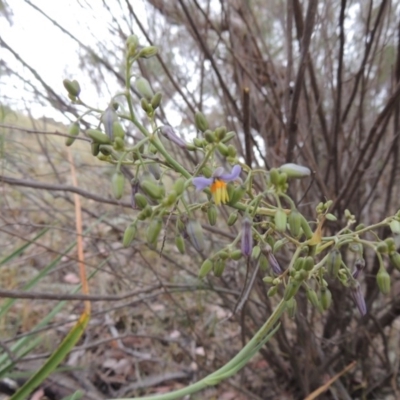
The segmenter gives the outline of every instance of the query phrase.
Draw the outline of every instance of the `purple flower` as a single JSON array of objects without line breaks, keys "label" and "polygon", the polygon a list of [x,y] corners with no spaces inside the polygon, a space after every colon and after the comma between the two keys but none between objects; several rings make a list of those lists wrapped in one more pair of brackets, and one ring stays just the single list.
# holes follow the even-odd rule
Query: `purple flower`
[{"label": "purple flower", "polygon": [[367,311],[367,309],[364,297],[361,288],[360,284],[356,281],[351,288],[350,292],[353,300],[359,311],[362,316],[366,315]]},{"label": "purple flower", "polygon": [[241,250],[243,255],[247,257],[249,257],[251,254],[253,247],[252,223],[252,222],[249,217],[245,216],[243,219],[242,231],[241,242]]},{"label": "purple flower", "polygon": [[241,168],[240,165],[235,165],[232,169],[230,173],[224,173],[224,169],[220,167],[215,170],[211,178],[207,178],[203,176],[193,178],[192,182],[195,186],[197,191],[203,190],[209,187],[213,196],[215,204],[219,205],[222,203],[226,203],[229,199],[227,188],[227,183],[236,180],[239,176],[241,172]]},{"label": "purple flower", "polygon": [[283,272],[277,260],[273,254],[271,253],[273,252],[268,252],[267,258],[268,260],[268,262],[274,274],[279,275],[283,273]]},{"label": "purple flower", "polygon": [[182,148],[186,148],[186,144],[184,140],[182,139],[177,135],[172,127],[168,125],[166,125],[161,127],[160,131],[164,137],[171,141],[177,145]]}]

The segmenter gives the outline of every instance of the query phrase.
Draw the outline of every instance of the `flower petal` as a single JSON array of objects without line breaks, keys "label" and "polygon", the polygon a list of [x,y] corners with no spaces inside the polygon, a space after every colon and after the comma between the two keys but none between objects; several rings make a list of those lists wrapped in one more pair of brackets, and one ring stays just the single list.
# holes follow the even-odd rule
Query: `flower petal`
[{"label": "flower petal", "polygon": [[232,169],[230,173],[218,175],[220,176],[218,177],[226,182],[229,182],[234,180],[238,178],[242,170],[240,166],[241,165],[235,165]]},{"label": "flower petal", "polygon": [[209,186],[213,183],[213,179],[211,178],[207,178],[203,176],[199,176],[192,179],[192,182],[194,186],[195,186],[197,191],[199,191],[203,190]]},{"label": "flower petal", "polygon": [[223,167],[219,167],[215,169],[212,175],[214,178],[218,178],[224,174],[224,169]]}]

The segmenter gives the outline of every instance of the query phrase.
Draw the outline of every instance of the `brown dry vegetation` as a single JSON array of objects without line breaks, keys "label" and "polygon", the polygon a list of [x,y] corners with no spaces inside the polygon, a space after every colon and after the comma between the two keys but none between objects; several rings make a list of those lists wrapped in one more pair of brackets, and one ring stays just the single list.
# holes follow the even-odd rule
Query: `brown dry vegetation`
[{"label": "brown dry vegetation", "polygon": [[[312,179],[291,186],[291,195],[304,215],[314,220],[315,206],[322,200],[331,199],[338,222],[326,224],[324,235],[329,236],[344,226],[344,209],[350,209],[360,223],[375,224],[399,208],[399,196],[400,34],[399,7],[396,1],[268,1],[227,1],[213,2],[190,0],[167,1],[147,0],[148,17],[158,28],[145,30],[131,2],[113,1],[107,26],[116,46],[81,47],[82,76],[91,75],[100,92],[106,93],[103,76],[111,76],[119,86],[123,86],[122,61],[111,64],[132,29],[160,48],[159,57],[141,63],[139,72],[164,94],[164,106],[159,115],[159,123],[168,123],[168,109],[180,112],[182,135],[194,133],[193,113],[202,109],[213,127],[223,124],[238,133],[235,145],[245,161],[254,168],[272,168],[289,161],[309,166],[313,171]],[[90,399],[141,395],[175,389],[200,379],[231,359],[268,317],[278,300],[267,296],[268,287],[262,280],[265,273],[259,272],[245,309],[231,316],[244,285],[247,265],[242,261],[229,263],[222,278],[209,277],[200,287],[196,276],[204,256],[187,244],[187,254],[181,257],[174,245],[174,224],[163,231],[159,241],[166,239],[162,254],[149,249],[144,238],[144,224],[131,248],[122,248],[121,235],[136,213],[129,206],[129,185],[121,202],[113,200],[109,181],[114,169],[91,156],[89,142],[81,140],[72,147],[82,201],[85,257],[93,302],[92,318],[83,338],[62,366],[67,368],[50,378],[56,382],[47,396],[58,399],[81,388]],[[72,294],[78,279],[76,249],[66,250],[76,240],[75,219],[69,164],[63,138],[52,133],[65,133],[67,128],[44,120],[35,121],[23,115],[7,112],[0,125],[1,152],[0,249],[3,258],[47,227],[48,231],[16,258],[0,267],[0,290],[19,298],[0,320],[0,351],[13,357],[12,344],[24,336],[42,338],[40,345],[17,361],[10,374],[28,376],[54,350],[83,309],[82,300],[72,298],[38,334],[32,332],[37,322],[51,312],[63,294]],[[375,278],[379,265],[372,252],[365,252],[367,264],[362,285],[369,313],[361,319],[345,288],[330,281],[334,305],[323,315],[310,306],[303,292],[298,293],[298,315],[292,320],[284,315],[281,329],[242,372],[220,384],[190,398],[194,399],[303,399],[355,360],[357,365],[332,384],[318,399],[399,399],[399,272],[387,263],[393,285],[390,296],[379,295]],[[61,93],[53,92],[26,67],[32,91],[72,120],[80,113]],[[210,251],[229,241],[238,228],[225,225],[230,207],[221,207],[218,225],[210,228],[200,212]],[[60,261],[22,299],[23,286],[60,255]],[[192,154],[171,148],[175,155],[190,171],[200,161]],[[293,249],[287,247],[277,256],[284,267]],[[352,266],[352,253],[343,253],[344,260]],[[133,140],[139,135],[130,125],[127,130]],[[0,39],[4,50],[19,52]],[[390,232],[380,231],[381,237],[386,238]],[[1,64],[10,75],[13,69]]]}]

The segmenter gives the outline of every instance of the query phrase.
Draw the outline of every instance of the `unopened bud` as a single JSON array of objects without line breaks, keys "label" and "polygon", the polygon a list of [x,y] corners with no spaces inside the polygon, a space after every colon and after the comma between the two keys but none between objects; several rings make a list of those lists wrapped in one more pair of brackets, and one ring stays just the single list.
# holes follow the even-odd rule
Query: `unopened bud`
[{"label": "unopened bud", "polygon": [[233,206],[242,199],[245,193],[246,193],[246,188],[244,184],[234,187],[231,194],[230,192],[229,195],[229,205]]},{"label": "unopened bud", "polygon": [[284,173],[286,173],[288,178],[302,178],[307,177],[311,175],[311,172],[309,168],[292,163],[288,163],[279,167],[279,170]]},{"label": "unopened bud", "polygon": [[245,257],[249,257],[251,254],[253,246],[253,245],[252,222],[248,216],[244,216],[242,226],[241,248],[242,253]]},{"label": "unopened bud", "polygon": [[285,232],[286,228],[287,220],[287,216],[284,210],[279,208],[279,209],[276,210],[275,215],[275,227],[278,232]]},{"label": "unopened bud", "polygon": [[342,258],[341,251],[340,253],[339,249],[334,248],[328,255],[326,264],[327,270],[330,276],[335,277],[337,277],[337,275],[341,266]]},{"label": "unopened bud", "polygon": [[136,206],[140,209],[144,209],[147,205],[148,203],[146,197],[141,193],[136,193],[134,196]]},{"label": "unopened bud", "polygon": [[98,130],[94,129],[88,129],[86,132],[87,136],[93,140],[93,142],[106,145],[107,144],[111,144],[111,141],[109,137],[105,134]]},{"label": "unopened bud", "polygon": [[123,140],[124,140],[125,136],[125,132],[120,122],[118,121],[114,121],[113,124],[113,134],[115,138],[119,138]]},{"label": "unopened bud", "polygon": [[137,78],[135,84],[137,90],[140,94],[143,97],[149,102],[151,101],[154,95],[149,82],[148,80],[142,77]]},{"label": "unopened bud", "polygon": [[142,97],[144,98],[141,98],[141,102],[140,103],[143,110],[148,114],[153,112],[153,108],[152,107],[146,98]]},{"label": "unopened bud", "polygon": [[291,279],[290,279],[288,284],[285,289],[284,296],[284,300],[287,301],[294,297],[298,290],[300,286],[300,283]]},{"label": "unopened bud", "polygon": [[267,295],[268,297],[272,297],[277,293],[278,287],[279,286],[273,286],[268,290]]},{"label": "unopened bud", "polygon": [[233,139],[236,135],[237,134],[233,131],[229,131],[231,132],[228,132],[225,136],[221,141],[221,142],[226,143]]},{"label": "unopened bud", "polygon": [[147,229],[146,234],[147,241],[149,245],[155,245],[157,241],[159,235],[161,231],[162,226],[162,222],[161,218],[154,218],[149,224]]},{"label": "unopened bud", "polygon": [[67,138],[65,140],[65,145],[67,146],[71,146],[74,142],[76,138],[79,134],[79,123],[76,121],[70,125],[68,131],[68,135],[72,136]]},{"label": "unopened bud", "polygon": [[390,255],[390,259],[393,264],[394,265],[396,269],[400,271],[400,254],[397,252],[392,252]]},{"label": "unopened bud", "polygon": [[134,224],[130,224],[126,229],[124,233],[123,240],[123,246],[127,248],[128,247],[130,246],[136,235],[137,231],[136,225]]},{"label": "unopened bud", "polygon": [[307,239],[311,239],[313,236],[313,232],[310,227],[308,221],[303,217],[305,216],[301,215],[301,227]]},{"label": "unopened bud", "polygon": [[352,286],[350,292],[353,300],[362,316],[366,315],[367,311],[367,309],[364,297],[359,282],[355,281]]},{"label": "unopened bud", "polygon": [[311,271],[314,267],[315,262],[314,261],[313,257],[309,256],[308,256],[304,259],[303,268],[306,271]]},{"label": "unopened bud", "polygon": [[321,289],[320,302],[323,310],[326,310],[330,308],[332,301],[332,295],[329,289],[324,287],[322,288]]},{"label": "unopened bud", "polygon": [[185,243],[184,239],[182,235],[177,235],[175,238],[175,243],[177,248],[181,254],[185,254]]},{"label": "unopened bud", "polygon": [[225,126],[221,126],[221,127],[216,128],[214,134],[215,132],[215,134],[217,141],[222,141],[226,135],[227,134],[227,130]]},{"label": "unopened bud", "polygon": [[392,232],[392,233],[396,234],[400,234],[400,222],[397,220],[392,220],[390,223],[390,228]]},{"label": "unopened bud", "polygon": [[215,137],[214,132],[210,131],[212,130],[207,129],[204,133],[204,136],[205,140],[209,143],[211,143],[215,142]]},{"label": "unopened bud", "polygon": [[204,250],[205,245],[204,244],[204,237],[202,228],[200,223],[196,220],[190,220],[187,225],[186,229],[190,240],[195,249],[200,252]]},{"label": "unopened bud", "polygon": [[216,224],[217,218],[217,209],[215,205],[211,204],[208,208],[207,212],[208,220],[211,226],[213,226]]},{"label": "unopened bud", "polygon": [[112,140],[113,142],[114,136],[113,130],[114,131],[113,125],[114,123],[117,119],[117,114],[111,104],[104,112],[101,117],[101,121],[102,121],[106,134],[109,138],[111,142]]},{"label": "unopened bud", "polygon": [[185,149],[187,146],[186,142],[177,135],[172,127],[168,125],[164,125],[160,130],[162,135],[172,142],[174,143],[181,148]]},{"label": "unopened bud", "polygon": [[306,294],[308,299],[313,306],[319,310],[320,309],[320,305],[317,294],[316,293],[313,289],[309,289],[309,287],[306,291]]},{"label": "unopened bud", "polygon": [[78,81],[75,80],[71,81],[68,79],[64,79],[63,82],[63,84],[68,93],[73,97],[78,97],[81,91],[81,89]]},{"label": "unopened bud", "polygon": [[228,146],[228,156],[233,158],[237,156],[237,151],[235,147],[231,144],[229,145]]},{"label": "unopened bud", "polygon": [[381,267],[378,272],[376,277],[378,286],[381,292],[386,295],[390,293],[391,283],[391,281],[390,276],[384,267]]},{"label": "unopened bud", "polygon": [[150,58],[154,56],[158,53],[158,48],[154,46],[148,46],[144,48],[139,52],[139,57],[142,58]]},{"label": "unopened bud", "polygon": [[135,35],[131,35],[127,38],[126,43],[126,48],[127,56],[129,57],[133,57],[136,53],[137,48],[138,44],[139,41],[137,36]]},{"label": "unopened bud", "polygon": [[100,145],[98,143],[92,142],[91,145],[91,152],[93,156],[97,156],[99,153],[100,149]]},{"label": "unopened bud", "polygon": [[218,259],[215,263],[214,261],[213,270],[214,276],[219,277],[221,277],[225,268],[225,261],[221,259]]},{"label": "unopened bud", "polygon": [[288,217],[289,229],[291,234],[296,238],[300,237],[301,233],[301,215],[296,209],[292,209]]},{"label": "unopened bud", "polygon": [[379,253],[384,254],[388,253],[388,245],[383,241],[379,242],[378,242],[376,246],[376,251]]},{"label": "unopened bud", "polygon": [[162,98],[162,93],[160,92],[156,92],[152,99],[150,103],[153,109],[153,110],[157,109],[160,105]]},{"label": "unopened bud", "polygon": [[233,212],[229,215],[228,220],[227,222],[228,226],[233,226],[236,222],[238,218],[238,213],[239,212],[235,211]]},{"label": "unopened bud", "polygon": [[196,112],[195,115],[195,124],[198,130],[205,132],[208,128],[208,123],[203,113],[199,112]]},{"label": "unopened bud", "polygon": [[236,250],[232,252],[231,251],[230,258],[236,261],[240,259],[242,257],[242,253],[241,250]]},{"label": "unopened bud", "polygon": [[274,274],[279,275],[283,272],[278,262],[273,254],[269,251],[268,253],[267,251],[267,257],[268,263],[270,266]]},{"label": "unopened bud", "polygon": [[269,177],[270,181],[274,186],[278,186],[279,182],[279,171],[275,168],[271,168],[271,170],[269,172]]},{"label": "unopened bud", "polygon": [[228,147],[223,143],[218,143],[217,147],[221,155],[225,157],[228,157],[229,155]]},{"label": "unopened bud", "polygon": [[120,199],[122,197],[124,190],[124,186],[125,180],[124,175],[119,171],[117,171],[113,174],[112,179],[112,190],[113,194],[116,199]]},{"label": "unopened bud", "polygon": [[211,271],[213,267],[213,263],[210,259],[206,259],[202,264],[198,275],[199,278],[203,278]]},{"label": "unopened bud", "polygon": [[149,179],[143,179],[140,183],[141,188],[146,195],[155,200],[158,200],[164,197],[165,193],[165,190],[163,186]]},{"label": "unopened bud", "polygon": [[297,310],[297,302],[295,298],[292,298],[288,300],[286,304],[286,307],[289,317],[293,319],[295,317]]},{"label": "unopened bud", "polygon": [[261,252],[261,250],[260,246],[256,245],[257,246],[254,246],[251,254],[251,258],[255,259],[256,261],[259,257]]}]

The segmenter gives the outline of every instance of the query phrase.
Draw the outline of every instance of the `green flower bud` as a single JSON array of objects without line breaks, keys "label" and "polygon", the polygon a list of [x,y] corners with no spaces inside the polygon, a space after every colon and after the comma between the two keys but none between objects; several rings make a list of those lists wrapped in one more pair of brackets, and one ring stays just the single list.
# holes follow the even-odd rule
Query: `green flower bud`
[{"label": "green flower bud", "polygon": [[116,137],[114,140],[113,148],[117,151],[123,151],[125,147],[125,145],[123,139]]},{"label": "green flower bud", "polygon": [[186,182],[185,178],[181,177],[175,181],[173,188],[179,197],[182,194],[185,188],[185,182]]},{"label": "green flower bud", "polygon": [[199,112],[196,112],[195,115],[195,124],[198,130],[205,132],[208,128],[209,127],[208,122],[206,119],[206,118],[203,113]]},{"label": "green flower bud", "polygon": [[188,143],[186,145],[186,149],[189,151],[194,151],[196,150],[196,146],[194,144]]},{"label": "green flower bud", "polygon": [[137,215],[137,219],[142,221],[152,216],[152,212],[153,214],[152,207],[148,205]]},{"label": "green flower bud", "polygon": [[113,124],[113,134],[115,138],[119,138],[123,140],[124,140],[125,136],[125,132],[122,126],[119,121],[114,121]]},{"label": "green flower bud", "polygon": [[228,220],[227,222],[228,226],[233,226],[236,222],[238,218],[238,212],[236,211],[234,212],[233,212],[229,215]]},{"label": "green flower bud", "polygon": [[124,233],[123,240],[123,245],[125,248],[129,247],[136,236],[137,232],[137,229],[135,224],[130,224],[126,229]]},{"label": "green flower bud", "polygon": [[99,145],[100,152],[105,156],[110,156],[112,153],[112,147],[109,145]]},{"label": "green flower bud", "polygon": [[291,279],[290,279],[288,284],[285,289],[284,296],[284,300],[287,301],[294,297],[298,290],[300,286],[300,283]]},{"label": "green flower bud", "polygon": [[161,92],[157,92],[153,97],[151,100],[151,105],[153,109],[153,110],[157,109],[160,105],[162,98],[162,94]]},{"label": "green flower bud", "polygon": [[156,180],[159,180],[161,176],[161,172],[160,167],[158,163],[151,163],[149,164],[148,165],[148,169],[149,171],[153,176]]},{"label": "green flower bud", "polygon": [[396,269],[400,271],[400,254],[397,252],[392,252],[390,255],[390,259],[393,264],[394,265]]},{"label": "green flower bud", "polygon": [[288,217],[289,229],[291,234],[296,238],[300,237],[301,233],[301,215],[296,209],[292,209]]},{"label": "green flower bud", "polygon": [[215,205],[211,204],[208,208],[207,212],[208,220],[211,226],[213,226],[216,224],[217,218],[217,209]]},{"label": "green flower bud", "polygon": [[261,250],[260,246],[257,245],[253,247],[251,257],[252,258],[257,260],[259,258],[261,251]]},{"label": "green flower bud", "polygon": [[157,241],[159,235],[161,231],[162,225],[162,219],[160,218],[154,218],[149,224],[147,229],[146,234],[147,241],[149,245],[155,245]]},{"label": "green flower bud", "polygon": [[272,297],[276,294],[278,290],[278,286],[273,286],[268,290],[267,295],[268,297]]},{"label": "green flower bud", "polygon": [[378,286],[380,291],[385,295],[390,293],[391,283],[390,275],[388,273],[385,268],[381,267],[378,272],[376,277]]},{"label": "green flower bud", "polygon": [[279,171],[275,168],[271,168],[270,172],[269,170],[269,175],[270,181],[274,186],[278,186],[279,182]]},{"label": "green flower bud", "polygon": [[286,241],[285,239],[281,239],[277,241],[276,241],[273,246],[273,253],[275,254],[282,248],[285,243],[286,245]]},{"label": "green flower bud", "polygon": [[222,141],[226,135],[227,134],[227,130],[225,126],[221,126],[221,127],[216,128],[214,134],[215,132],[215,134],[217,141]]},{"label": "green flower bud", "polygon": [[332,295],[329,289],[324,287],[322,288],[321,289],[320,302],[323,310],[326,310],[330,308],[332,301]]},{"label": "green flower bud", "polygon": [[233,158],[237,156],[237,151],[235,147],[231,144],[229,145],[228,146],[228,156]]},{"label": "green flower bud", "polygon": [[194,145],[197,147],[202,148],[204,143],[202,139],[198,138],[194,138],[193,141]]},{"label": "green flower bud", "polygon": [[389,254],[396,250],[396,244],[394,239],[390,237],[384,240],[388,247],[388,252]]},{"label": "green flower bud", "polygon": [[314,261],[313,257],[309,256],[305,258],[303,265],[303,269],[306,271],[311,271],[314,267],[315,262]]},{"label": "green flower bud", "polygon": [[275,227],[278,232],[285,232],[286,228],[287,220],[287,216],[284,210],[279,208],[279,209],[276,210],[275,215]]},{"label": "green flower bud", "polygon": [[151,198],[155,200],[158,200],[163,198],[165,194],[165,190],[163,186],[149,179],[144,179],[140,182],[140,186],[144,193]]},{"label": "green flower bud", "polygon": [[329,253],[326,264],[327,270],[329,275],[333,277],[337,277],[342,261],[342,257],[341,252],[337,249],[335,248]]},{"label": "green flower bud", "polygon": [[68,93],[73,97],[78,97],[80,93],[81,89],[78,81],[75,80],[71,81],[68,79],[64,79],[63,82],[63,84]]},{"label": "green flower bud", "polygon": [[128,57],[132,57],[135,56],[138,44],[139,41],[137,36],[135,35],[131,35],[127,38],[126,43],[126,49],[127,55]]},{"label": "green flower bud", "polygon": [[295,261],[293,265],[293,269],[296,271],[299,271],[303,269],[303,267],[305,259],[302,257],[298,257]]},{"label": "green flower bud", "polygon": [[232,253],[231,251],[230,258],[236,261],[240,259],[242,257],[242,253],[241,250],[237,249],[239,250],[234,250]]},{"label": "green flower bud", "polygon": [[313,306],[319,310],[321,306],[316,292],[312,289],[307,288],[306,293],[308,299]]},{"label": "green flower bud", "polygon": [[205,246],[204,241],[204,237],[202,228],[200,223],[196,220],[190,220],[187,225],[186,230],[190,240],[195,249],[200,252],[203,251]]},{"label": "green flower bud", "polygon": [[246,188],[245,185],[241,184],[243,185],[235,186],[237,187],[229,186],[233,188],[232,193],[229,193],[229,199],[230,199],[228,203],[229,205],[233,206],[237,203],[242,199],[246,192]]},{"label": "green flower bud", "polygon": [[206,259],[202,264],[199,272],[198,277],[202,279],[203,278],[211,271],[213,267],[213,263],[210,259]]},{"label": "green flower bud", "polygon": [[207,129],[204,133],[204,136],[205,140],[209,143],[211,143],[215,142],[215,137],[214,132],[211,132],[213,131]]},{"label": "green flower bud", "polygon": [[94,129],[88,129],[86,132],[87,136],[93,140],[93,142],[106,145],[107,144],[111,144],[111,141],[109,137],[105,134],[98,130]]},{"label": "green flower bud", "polygon": [[274,278],[270,276],[266,276],[263,278],[263,282],[271,284],[275,278]]},{"label": "green flower bud", "polygon": [[65,139],[65,145],[67,146],[71,146],[74,142],[76,138],[79,134],[79,123],[76,121],[70,125],[68,131],[68,135],[72,136]]},{"label": "green flower bud", "polygon": [[97,156],[99,153],[100,149],[100,145],[98,143],[92,142],[91,145],[91,152],[93,156]]},{"label": "green flower bud", "polygon": [[217,147],[221,155],[225,157],[229,156],[228,147],[223,143],[218,143]]},{"label": "green flower bud", "polygon": [[142,97],[144,98],[141,98],[141,106],[144,111],[148,114],[153,112],[153,109],[149,102],[148,102],[146,98]]},{"label": "green flower bud", "polygon": [[283,165],[279,167],[279,170],[287,175],[288,178],[302,178],[307,177],[311,175],[311,172],[309,168],[292,163],[288,163]]},{"label": "green flower bud", "polygon": [[182,235],[177,235],[175,238],[175,243],[177,248],[181,254],[185,254],[185,243],[184,239]]},{"label": "green flower bud", "polygon": [[360,224],[356,226],[355,231],[359,231],[365,228],[365,224]]},{"label": "green flower bud", "polygon": [[310,227],[308,222],[304,217],[304,216],[300,214],[301,216],[301,227],[307,239],[311,239],[313,235],[313,232]]},{"label": "green flower bud", "polygon": [[145,196],[141,193],[136,193],[134,196],[135,200],[135,203],[139,209],[144,209],[148,204],[148,202]]},{"label": "green flower bud", "polygon": [[288,300],[286,304],[286,307],[289,317],[293,319],[295,317],[297,310],[297,302],[295,298],[292,298]]},{"label": "green flower bud", "polygon": [[330,213],[327,213],[325,216],[327,220],[335,222],[333,221],[337,221],[337,217],[334,215]]},{"label": "green flower bud", "polygon": [[154,94],[151,88],[150,84],[146,78],[141,77],[137,79],[136,78],[135,85],[137,90],[142,97],[143,97],[149,102],[151,101],[154,95]]},{"label": "green flower bud", "polygon": [[158,53],[158,48],[154,46],[148,46],[144,48],[139,52],[139,57],[142,58],[150,58],[154,56]]},{"label": "green flower bud", "polygon": [[219,259],[214,263],[213,268],[213,270],[214,276],[219,277],[221,277],[225,268],[226,265],[224,260],[220,259]]},{"label": "green flower bud", "polygon": [[221,140],[221,142],[226,143],[233,139],[236,135],[237,134],[233,131],[229,131],[231,132],[226,133],[225,137]]},{"label": "green flower bud", "polygon": [[390,223],[390,228],[393,234],[400,234],[400,222],[396,220],[392,220]]},{"label": "green flower bud", "polygon": [[120,199],[122,197],[124,190],[124,186],[125,180],[124,176],[121,172],[117,171],[113,174],[112,179],[112,190],[113,194],[116,199]]},{"label": "green flower bud", "polygon": [[169,207],[175,204],[177,198],[177,194],[173,189],[166,197],[163,201],[163,205],[166,207]]},{"label": "green flower bud", "polygon": [[384,254],[388,253],[388,246],[386,242],[382,241],[380,242],[378,242],[376,246],[376,251],[379,253]]}]

